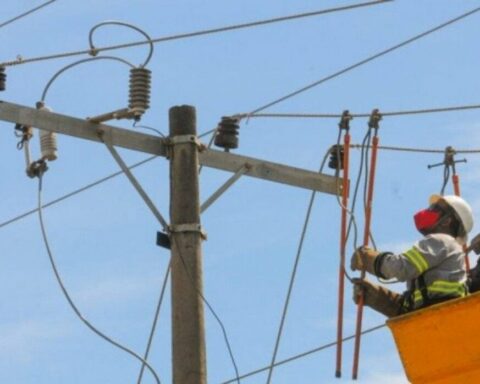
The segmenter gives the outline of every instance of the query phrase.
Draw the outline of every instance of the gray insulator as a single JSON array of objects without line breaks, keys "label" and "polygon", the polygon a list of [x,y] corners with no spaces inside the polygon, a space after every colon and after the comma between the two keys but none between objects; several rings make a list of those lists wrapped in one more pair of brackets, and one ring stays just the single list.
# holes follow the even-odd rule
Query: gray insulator
[{"label": "gray insulator", "polygon": [[129,108],[135,110],[136,114],[136,119],[140,119],[141,115],[150,107],[151,74],[151,71],[145,68],[138,67],[140,68],[132,68],[130,71],[129,94]]},{"label": "gray insulator", "polygon": [[[57,159],[57,148],[58,150],[57,144],[56,133],[40,129],[39,132],[40,144],[42,159],[49,160],[47,161],[52,161]],[[42,102],[37,102],[37,109],[43,111],[52,112],[52,109],[48,107]]]},{"label": "gray insulator", "polygon": [[0,91],[4,91],[6,88],[6,78],[7,76],[5,72],[5,68],[4,66],[0,66]]},{"label": "gray insulator", "polygon": [[57,144],[56,133],[43,130],[40,130],[40,140],[41,152],[42,158],[47,160],[52,161],[57,159],[57,148],[58,150]]},{"label": "gray insulator", "polygon": [[238,119],[230,117],[222,117],[221,121],[218,126],[216,135],[214,140],[214,144],[219,147],[224,148],[225,151],[229,151],[230,149],[234,149],[238,147],[238,139],[239,123]]}]

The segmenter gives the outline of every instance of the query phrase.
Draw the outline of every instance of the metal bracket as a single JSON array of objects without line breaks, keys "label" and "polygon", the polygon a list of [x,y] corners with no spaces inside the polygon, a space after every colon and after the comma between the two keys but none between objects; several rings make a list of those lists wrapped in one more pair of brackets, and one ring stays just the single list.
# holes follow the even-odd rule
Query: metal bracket
[{"label": "metal bracket", "polygon": [[178,135],[176,136],[170,137],[166,140],[168,145],[173,145],[189,143],[195,144],[199,150],[203,150],[206,146],[198,140],[197,136],[193,135]]},{"label": "metal bracket", "polygon": [[193,232],[198,233],[201,235],[202,239],[207,240],[207,235],[205,231],[202,228],[201,224],[197,223],[186,223],[184,224],[180,224],[172,225],[168,226],[168,231],[171,233],[178,233]]}]

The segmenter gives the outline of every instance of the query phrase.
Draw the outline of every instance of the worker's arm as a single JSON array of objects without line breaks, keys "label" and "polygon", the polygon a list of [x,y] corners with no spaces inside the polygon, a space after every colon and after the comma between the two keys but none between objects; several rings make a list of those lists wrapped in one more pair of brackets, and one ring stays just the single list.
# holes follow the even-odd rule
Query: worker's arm
[{"label": "worker's arm", "polygon": [[434,234],[427,236],[418,242],[411,248],[400,254],[386,253],[380,254],[376,262],[376,267],[377,275],[388,279],[395,278],[401,281],[413,280],[428,270],[438,265],[449,255],[443,237],[445,235]]}]

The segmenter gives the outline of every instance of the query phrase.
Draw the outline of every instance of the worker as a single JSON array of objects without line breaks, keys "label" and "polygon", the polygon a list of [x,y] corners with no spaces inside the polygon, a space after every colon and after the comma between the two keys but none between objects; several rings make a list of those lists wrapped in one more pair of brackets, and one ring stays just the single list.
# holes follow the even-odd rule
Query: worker
[{"label": "worker", "polygon": [[364,304],[372,308],[388,317],[392,317],[450,299],[466,296],[467,292],[466,284],[467,280],[464,252],[462,247],[467,241],[467,236],[473,226],[473,217],[471,208],[467,202],[458,196],[446,196],[432,195],[429,208],[416,213],[414,217],[416,228],[424,237],[405,252],[398,254],[387,252],[379,252],[367,247],[360,247],[354,253],[351,260],[351,270],[363,270],[380,278],[387,279],[396,279],[403,282],[407,282],[407,290],[402,295],[362,279],[353,279],[354,287],[354,301],[358,303],[360,295],[364,294]]}]

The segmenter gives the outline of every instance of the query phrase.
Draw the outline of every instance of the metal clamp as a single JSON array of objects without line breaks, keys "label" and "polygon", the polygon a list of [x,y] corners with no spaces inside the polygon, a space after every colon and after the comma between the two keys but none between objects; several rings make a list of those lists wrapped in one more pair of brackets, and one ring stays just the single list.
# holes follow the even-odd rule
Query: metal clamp
[{"label": "metal clamp", "polygon": [[201,150],[205,148],[205,145],[199,141],[197,137],[194,135],[179,135],[171,137],[170,136],[167,140],[168,145],[174,145],[181,144],[190,143],[194,144]]},{"label": "metal clamp", "polygon": [[183,224],[169,225],[168,228],[169,233],[181,233],[190,232],[199,233],[202,238],[202,239],[207,240],[207,236],[206,232],[202,228],[201,224],[197,223],[187,223]]}]

